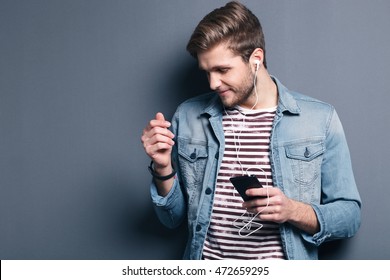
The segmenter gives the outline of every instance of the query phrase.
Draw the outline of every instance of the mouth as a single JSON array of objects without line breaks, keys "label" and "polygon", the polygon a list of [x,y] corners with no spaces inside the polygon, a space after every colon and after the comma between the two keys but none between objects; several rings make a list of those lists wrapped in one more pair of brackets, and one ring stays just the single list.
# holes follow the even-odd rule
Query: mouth
[{"label": "mouth", "polygon": [[227,95],[228,94],[230,90],[228,89],[224,90],[219,90],[217,91],[218,95],[222,97]]}]

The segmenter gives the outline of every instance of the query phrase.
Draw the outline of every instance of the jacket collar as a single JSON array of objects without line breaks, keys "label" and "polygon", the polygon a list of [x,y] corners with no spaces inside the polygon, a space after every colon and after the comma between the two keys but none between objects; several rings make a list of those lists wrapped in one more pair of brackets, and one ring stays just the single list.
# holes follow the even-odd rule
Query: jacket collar
[{"label": "jacket collar", "polygon": [[300,114],[300,109],[298,105],[296,100],[292,94],[276,77],[272,76],[271,77],[277,86],[278,92],[278,107],[277,111],[282,113],[286,111],[287,111],[293,114]]},{"label": "jacket collar", "polygon": [[202,113],[204,113],[208,114],[213,117],[217,116],[222,114],[223,110],[223,105],[218,95],[219,94],[213,93],[213,97],[211,98],[209,102],[206,106]]}]

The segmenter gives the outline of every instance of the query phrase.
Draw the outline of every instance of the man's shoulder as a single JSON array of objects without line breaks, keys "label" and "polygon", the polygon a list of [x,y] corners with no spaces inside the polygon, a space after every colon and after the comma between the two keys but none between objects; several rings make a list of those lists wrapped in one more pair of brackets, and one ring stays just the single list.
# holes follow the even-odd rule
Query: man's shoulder
[{"label": "man's shoulder", "polygon": [[324,101],[316,98],[311,95],[307,95],[297,91],[289,89],[282,84],[277,78],[273,77],[273,78],[277,85],[280,96],[279,97],[279,101],[282,105],[286,109],[296,113],[302,110],[311,109],[322,109],[326,111],[332,110],[335,108],[331,104]]},{"label": "man's shoulder", "polygon": [[289,91],[289,92],[294,98],[295,99],[299,102],[311,102],[318,103],[326,105],[330,105],[329,103],[325,102],[324,101],[309,95],[304,94],[299,92],[293,91]]},{"label": "man's shoulder", "polygon": [[311,96],[296,92],[293,92],[294,97],[301,108],[302,107],[315,108],[320,109],[320,108],[327,111],[332,111],[334,110],[334,106],[331,104],[327,102],[316,98]]},{"label": "man's shoulder", "polygon": [[322,109],[327,111],[331,111],[334,110],[334,106],[332,104],[309,95],[304,94],[296,91],[292,91],[288,90],[288,94],[294,99],[297,105],[301,110],[304,109]]}]

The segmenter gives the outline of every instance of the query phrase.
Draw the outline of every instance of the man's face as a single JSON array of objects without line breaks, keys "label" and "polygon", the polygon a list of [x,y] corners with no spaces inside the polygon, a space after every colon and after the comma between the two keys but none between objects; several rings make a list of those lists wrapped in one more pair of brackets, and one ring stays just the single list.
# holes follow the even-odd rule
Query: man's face
[{"label": "man's face", "polygon": [[224,106],[230,108],[239,105],[246,108],[251,108],[254,103],[255,97],[253,93],[254,89],[253,81],[254,79],[254,73],[253,73],[249,63],[245,63],[241,57],[235,54],[227,48],[225,44],[219,44],[211,49],[198,54],[199,67],[206,72],[209,80],[210,88],[218,93]]}]

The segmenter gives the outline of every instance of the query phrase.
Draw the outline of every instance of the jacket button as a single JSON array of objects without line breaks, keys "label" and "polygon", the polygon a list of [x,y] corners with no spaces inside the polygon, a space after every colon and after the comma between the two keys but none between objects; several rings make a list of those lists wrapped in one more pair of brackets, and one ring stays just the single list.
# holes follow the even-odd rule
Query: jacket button
[{"label": "jacket button", "polygon": [[205,191],[206,196],[207,195],[210,195],[212,192],[211,188],[207,188]]},{"label": "jacket button", "polygon": [[219,159],[219,154],[217,152],[215,155],[215,159]]},{"label": "jacket button", "polygon": [[197,233],[198,232],[202,229],[201,225],[197,225],[196,228]]},{"label": "jacket button", "polygon": [[304,155],[307,159],[310,155],[310,152],[306,146],[306,149]]},{"label": "jacket button", "polygon": [[193,149],[195,150],[191,153],[190,157],[191,159],[195,159],[196,157],[196,148]]}]

